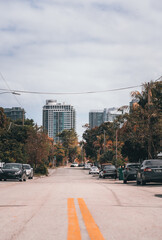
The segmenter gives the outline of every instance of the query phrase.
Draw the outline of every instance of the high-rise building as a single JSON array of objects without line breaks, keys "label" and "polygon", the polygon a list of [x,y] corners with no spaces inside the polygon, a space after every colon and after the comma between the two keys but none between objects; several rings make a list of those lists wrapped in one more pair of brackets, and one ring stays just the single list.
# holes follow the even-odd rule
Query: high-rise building
[{"label": "high-rise building", "polygon": [[46,104],[47,105],[43,106],[43,126],[44,128],[47,132],[49,137],[54,139],[54,141],[58,142],[59,140],[58,134],[65,130],[75,129],[76,120],[75,119],[75,110],[73,106],[63,103],[64,104],[59,103],[58,104],[56,100],[46,100]]},{"label": "high-rise building", "polygon": [[89,126],[91,130],[92,128],[100,126],[102,123],[107,122],[113,122],[117,116],[119,116],[127,112],[128,112],[128,108],[124,107],[126,108],[119,110],[118,108],[114,108],[115,107],[111,108],[106,108],[102,111],[103,110],[94,110],[89,112]]},{"label": "high-rise building", "polygon": [[21,120],[23,121],[25,117],[25,113],[24,109],[23,109],[19,107],[14,107],[10,108],[4,108],[4,112],[8,118],[9,118],[14,121],[17,120]]},{"label": "high-rise building", "polygon": [[93,110],[89,112],[89,124],[90,128],[98,127],[99,126],[104,122],[103,117],[103,111],[99,110]]}]

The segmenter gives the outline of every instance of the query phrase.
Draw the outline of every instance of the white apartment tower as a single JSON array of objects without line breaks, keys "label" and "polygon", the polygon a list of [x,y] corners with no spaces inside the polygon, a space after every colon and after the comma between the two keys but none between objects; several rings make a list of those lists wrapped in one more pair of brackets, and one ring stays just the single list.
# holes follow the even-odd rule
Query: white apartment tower
[{"label": "white apartment tower", "polygon": [[56,100],[46,100],[46,104],[47,105],[43,106],[43,126],[46,131],[47,131],[49,137],[54,139],[55,143],[59,141],[59,137],[57,135],[63,131],[63,130],[67,130],[74,129],[75,131],[75,110],[73,106],[63,103],[64,104],[59,103],[58,104]]}]

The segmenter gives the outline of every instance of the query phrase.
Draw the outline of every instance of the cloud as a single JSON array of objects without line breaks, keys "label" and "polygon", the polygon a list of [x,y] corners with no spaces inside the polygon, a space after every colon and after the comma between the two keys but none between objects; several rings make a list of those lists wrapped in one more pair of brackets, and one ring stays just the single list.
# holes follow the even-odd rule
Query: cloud
[{"label": "cloud", "polygon": [[[134,0],[84,0],[80,1],[72,0],[42,0],[38,1],[34,0],[7,0],[5,1],[0,1],[0,59],[1,65],[0,69],[11,89],[15,89],[35,91],[58,92],[78,92],[93,91],[138,85],[144,82],[155,79],[161,75],[162,52],[160,50],[162,47],[162,18],[161,13],[162,5],[161,1],[144,0],[139,3]],[[42,123],[42,107],[47,99],[53,98],[58,100],[58,102],[66,102],[75,106],[77,111],[77,128],[80,129],[83,124],[87,122],[89,110],[93,109],[118,106],[129,104],[130,98],[130,90],[127,91],[86,95],[50,95],[44,96],[23,94],[17,97],[31,117],[40,124]],[[6,94],[0,95],[2,107],[8,107],[19,104],[14,97]],[[6,83],[0,78],[0,88],[7,88]]]}]

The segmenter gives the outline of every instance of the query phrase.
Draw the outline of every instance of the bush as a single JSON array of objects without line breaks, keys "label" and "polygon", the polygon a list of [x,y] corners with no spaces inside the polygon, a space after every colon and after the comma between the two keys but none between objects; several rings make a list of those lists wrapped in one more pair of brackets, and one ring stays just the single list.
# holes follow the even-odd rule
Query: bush
[{"label": "bush", "polygon": [[37,167],[35,170],[36,175],[37,174],[48,175],[48,170],[46,165],[42,164],[38,166]]}]

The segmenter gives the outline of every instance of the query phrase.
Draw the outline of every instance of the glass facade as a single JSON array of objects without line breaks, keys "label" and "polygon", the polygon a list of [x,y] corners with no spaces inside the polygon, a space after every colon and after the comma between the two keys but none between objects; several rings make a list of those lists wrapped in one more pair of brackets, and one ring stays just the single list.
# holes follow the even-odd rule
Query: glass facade
[{"label": "glass facade", "polygon": [[11,108],[4,108],[4,112],[8,118],[9,118],[14,121],[17,120],[23,120],[24,117],[25,119],[25,113],[24,109],[23,109],[19,107],[15,107]]},{"label": "glass facade", "polygon": [[70,105],[57,103],[57,101],[55,100],[48,100],[47,99],[46,104],[43,108],[43,125],[44,129],[48,132],[49,137],[54,138],[54,141],[58,142],[59,140],[58,134],[62,132],[62,131],[66,129],[68,130],[73,129],[75,130],[75,109]]}]

